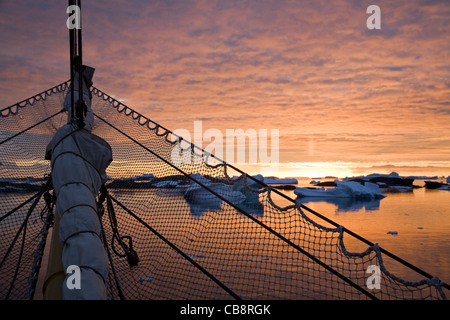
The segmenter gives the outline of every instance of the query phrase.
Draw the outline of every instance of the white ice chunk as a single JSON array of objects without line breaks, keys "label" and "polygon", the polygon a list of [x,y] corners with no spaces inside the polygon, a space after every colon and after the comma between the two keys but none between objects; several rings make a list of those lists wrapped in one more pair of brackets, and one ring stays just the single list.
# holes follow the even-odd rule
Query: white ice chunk
[{"label": "white ice chunk", "polygon": [[324,187],[320,188],[313,189],[307,188],[296,188],[294,191],[295,194],[300,197],[321,197],[344,198],[364,199],[369,200],[376,199],[380,199],[386,197],[380,191],[379,185],[373,183],[365,182],[364,185],[357,182],[351,181],[343,181],[335,180],[336,186],[335,188],[325,189]]}]

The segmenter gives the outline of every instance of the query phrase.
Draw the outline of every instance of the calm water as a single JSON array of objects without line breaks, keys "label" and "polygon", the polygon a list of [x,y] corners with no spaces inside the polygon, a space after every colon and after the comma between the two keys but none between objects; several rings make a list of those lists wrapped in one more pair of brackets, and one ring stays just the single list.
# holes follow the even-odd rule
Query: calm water
[{"label": "calm water", "polygon": [[[450,283],[450,243],[447,239],[450,235],[450,191],[419,188],[410,192],[398,193],[386,193],[387,197],[376,202],[359,202],[343,201],[335,202],[317,201],[303,203],[308,207],[318,212],[398,256],[446,282]],[[261,246],[254,252],[244,252],[242,248],[227,248],[223,245],[231,236],[242,240],[235,243],[244,243],[245,236],[257,239],[259,235],[245,235],[243,227],[249,223],[248,219],[237,220],[234,212],[218,213],[210,210],[198,212],[188,205],[181,194],[172,194],[170,190],[165,195],[161,195],[159,190],[150,190],[138,192],[133,190],[125,191],[116,190],[120,200],[126,205],[130,202],[139,203],[139,207],[153,227],[167,235],[169,239],[190,236],[192,242],[184,248],[187,253],[201,256],[200,261],[217,274],[230,274],[230,266],[224,269],[214,264],[216,256],[229,259],[231,253],[237,255],[232,261],[238,261],[235,272],[251,273],[260,269],[253,270],[256,259],[255,254],[268,255],[271,249]],[[141,234],[146,236],[141,239],[135,225],[129,225],[130,218],[119,216],[119,223],[123,228],[124,234],[133,234],[136,248],[138,246],[142,261],[146,260],[146,249],[139,246],[151,247],[153,253],[160,240],[149,243],[148,232],[142,230]],[[172,285],[155,281],[149,283],[137,281],[144,295],[147,292],[160,292],[162,287],[167,288],[167,295],[172,297],[179,287],[173,286],[173,292],[169,290]],[[405,274],[405,269],[386,261],[385,265],[389,271],[406,280],[417,281],[424,278],[416,273]],[[345,242],[347,249],[354,252],[363,252],[368,246],[346,235]],[[165,273],[176,271],[152,269],[152,277],[164,279],[169,278]],[[161,208],[168,200],[177,210],[161,214]],[[7,209],[14,206],[9,196],[2,195],[0,201]],[[311,186],[308,179],[299,178],[299,187]],[[326,226],[330,226],[311,214],[307,213],[313,220]],[[282,191],[293,199],[297,198],[293,191]],[[230,230],[231,222],[239,222],[236,230]],[[144,278],[149,275],[148,270],[143,270],[139,277]],[[270,213],[264,213],[258,218],[269,219]],[[180,279],[193,277],[189,274],[180,274]],[[161,256],[176,255],[167,248],[168,252]],[[424,181],[416,180],[414,184],[422,186]],[[277,204],[283,206],[281,199],[274,199]],[[19,225],[8,225],[15,230]],[[252,259],[241,259],[242,255]],[[395,236],[388,232],[396,232]],[[265,263],[265,259],[257,263]]]},{"label": "calm water", "polygon": [[[386,198],[373,202],[358,202],[354,203],[345,200],[336,203],[323,201],[306,202],[303,204],[372,242],[377,243],[385,249],[450,284],[450,191],[419,188],[410,192],[396,193],[385,193]],[[360,252],[366,249],[366,245],[355,242],[348,238],[346,245],[350,251]],[[309,179],[299,178],[298,187],[312,186]],[[423,186],[425,181],[415,180],[414,185]],[[296,198],[295,194],[291,191],[283,191],[292,198]],[[395,232],[398,234],[392,234],[388,232]]]}]

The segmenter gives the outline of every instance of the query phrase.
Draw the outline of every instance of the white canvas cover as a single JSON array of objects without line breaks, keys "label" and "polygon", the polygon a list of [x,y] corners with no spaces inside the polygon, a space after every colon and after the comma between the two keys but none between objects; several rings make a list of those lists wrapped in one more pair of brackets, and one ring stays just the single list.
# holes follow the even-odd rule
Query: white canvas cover
[{"label": "white canvas cover", "polygon": [[[74,300],[84,299],[93,300],[107,299],[105,282],[107,278],[109,268],[106,253],[101,240],[101,227],[97,211],[96,199],[101,186],[106,180],[105,170],[112,160],[112,152],[108,143],[90,132],[93,126],[93,116],[88,93],[83,97],[87,103],[88,110],[84,128],[80,129],[76,122],[66,124],[57,131],[47,149],[47,157],[51,158],[53,184],[57,200],[56,205],[57,211],[60,217],[60,238],[63,245],[62,260],[63,268],[66,273],[68,266],[77,266],[80,271],[80,289],[67,286],[68,281],[75,284],[75,280],[71,273],[67,274],[62,289],[63,299]],[[70,92],[66,97],[64,108],[68,111],[70,118]],[[75,102],[79,92],[75,91]]]}]

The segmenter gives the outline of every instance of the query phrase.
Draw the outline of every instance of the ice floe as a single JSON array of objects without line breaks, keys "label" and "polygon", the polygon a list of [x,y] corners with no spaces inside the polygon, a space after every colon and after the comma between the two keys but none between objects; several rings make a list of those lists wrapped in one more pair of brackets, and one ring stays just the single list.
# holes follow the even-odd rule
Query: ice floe
[{"label": "ice floe", "polygon": [[263,180],[265,184],[298,184],[298,180],[294,178],[286,178],[268,177],[264,177]]},{"label": "ice floe", "polygon": [[[212,207],[220,207],[223,200],[220,197],[226,200],[235,204],[239,204],[243,202],[246,198],[244,194],[239,191],[233,190],[233,185],[230,185],[222,183],[215,183],[210,180],[199,174],[192,174],[191,177],[200,183],[194,183],[189,187],[185,190],[184,196],[187,202],[194,204],[200,204],[205,203]],[[204,186],[208,188],[204,188]],[[214,193],[210,192],[213,191]]]},{"label": "ice floe", "polygon": [[308,188],[303,188],[299,187],[294,190],[294,193],[299,197],[318,197],[325,198],[329,197],[334,198],[348,198],[368,200],[379,199],[387,197],[380,192],[380,188],[377,184],[366,182],[363,184],[353,181],[343,181],[335,180],[336,186],[335,188],[329,188],[327,189],[323,187],[314,189]]}]

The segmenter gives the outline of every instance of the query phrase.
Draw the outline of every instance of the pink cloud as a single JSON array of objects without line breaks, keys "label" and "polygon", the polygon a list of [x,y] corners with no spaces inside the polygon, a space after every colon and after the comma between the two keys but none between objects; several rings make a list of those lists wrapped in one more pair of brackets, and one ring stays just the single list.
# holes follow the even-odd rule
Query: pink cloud
[{"label": "pink cloud", "polygon": [[[450,43],[448,18],[450,7],[446,2],[398,1],[378,1],[382,14],[382,30],[369,31],[365,25],[368,15],[364,12],[371,1],[317,1],[309,3],[294,1],[155,1],[141,2],[107,1],[84,2],[83,14],[85,62],[95,67],[94,85],[118,99],[124,99],[129,106],[170,128],[191,128],[195,119],[205,119],[204,127],[229,128],[280,128],[281,159],[288,161],[333,161],[346,160],[373,161],[440,160],[450,158],[450,141],[444,137],[448,135],[450,70],[448,55]],[[68,45],[64,3],[50,1],[44,6],[33,1],[23,2],[6,1],[0,4],[0,39],[7,45],[0,48],[0,102],[6,106],[68,79]],[[309,149],[310,141],[314,141],[314,153]]]}]

